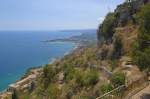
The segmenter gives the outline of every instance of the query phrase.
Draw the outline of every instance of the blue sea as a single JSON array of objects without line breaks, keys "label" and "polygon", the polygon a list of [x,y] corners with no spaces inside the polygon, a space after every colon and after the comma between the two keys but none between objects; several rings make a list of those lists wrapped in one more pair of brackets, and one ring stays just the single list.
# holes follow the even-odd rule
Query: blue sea
[{"label": "blue sea", "polygon": [[57,31],[1,31],[0,34],[0,91],[1,91],[5,90],[8,86],[10,84],[14,82],[20,78],[26,71],[28,69],[32,67],[35,67],[40,66],[46,64],[50,62],[55,58],[58,58],[64,56],[65,53],[72,51],[72,50],[76,45],[76,44],[69,42],[59,42],[54,43],[46,42],[41,42],[43,41],[52,39],[65,38],[70,37],[74,35],[80,35],[81,33],[74,32],[68,31],[70,32],[66,32],[62,31],[63,32]]}]

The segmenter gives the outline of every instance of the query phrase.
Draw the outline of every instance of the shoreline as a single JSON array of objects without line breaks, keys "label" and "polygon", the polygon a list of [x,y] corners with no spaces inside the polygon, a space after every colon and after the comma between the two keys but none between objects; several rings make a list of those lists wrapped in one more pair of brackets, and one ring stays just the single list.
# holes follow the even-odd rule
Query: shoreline
[{"label": "shoreline", "polygon": [[[16,82],[9,84],[7,88],[2,91],[0,91],[0,98],[1,96],[1,95],[9,93],[10,95],[10,92],[13,92],[11,88],[12,86],[13,88],[16,83],[16,86],[18,82],[20,82],[29,77],[30,80],[30,76],[34,74],[27,74],[33,71],[36,71],[40,69],[43,69],[44,65],[46,65],[46,64],[42,64],[42,65],[37,67],[35,66],[32,67],[27,69],[25,72],[26,73],[22,75],[21,78],[19,78]],[[71,54],[75,52],[76,50],[82,46],[82,45],[78,43],[73,42],[71,42],[75,44],[75,47],[74,47],[69,51],[65,53],[64,54],[63,56],[56,58],[52,58],[50,62],[48,63],[47,64],[52,64],[56,62],[57,61],[58,61],[66,56]],[[36,76],[39,75],[38,73]],[[42,72],[41,70],[40,72]],[[34,80],[34,77],[33,78]]]},{"label": "shoreline", "polygon": [[[20,89],[21,87],[21,90],[24,90],[24,88],[26,89],[31,88],[29,87],[33,85],[31,85],[32,83],[32,82],[36,81],[39,76],[40,75],[44,72],[42,71],[43,67],[47,64],[54,64],[59,61],[61,61],[61,59],[65,58],[65,56],[71,55],[77,52],[79,52],[77,51],[87,47],[90,41],[91,43],[90,39],[89,41],[85,40],[82,39],[81,41],[80,38],[81,40],[80,35],[79,38],[74,41],[73,40],[71,41],[72,40],[60,41],[61,40],[55,41],[53,42],[53,41],[49,43],[53,43],[61,42],[61,43],[65,42],[69,42],[75,45],[72,49],[66,52],[61,56],[59,56],[55,58],[50,59],[50,61],[48,63],[44,64],[40,65],[42,66],[28,68],[25,72],[25,74],[21,75],[21,78],[18,78],[18,80],[16,82],[9,84],[7,88],[3,91],[0,91],[0,99],[2,95],[3,96],[9,96],[10,94],[13,95],[13,93],[16,89],[14,88],[18,88]],[[40,72],[38,71],[40,68]],[[22,84],[23,83],[25,84]]]}]

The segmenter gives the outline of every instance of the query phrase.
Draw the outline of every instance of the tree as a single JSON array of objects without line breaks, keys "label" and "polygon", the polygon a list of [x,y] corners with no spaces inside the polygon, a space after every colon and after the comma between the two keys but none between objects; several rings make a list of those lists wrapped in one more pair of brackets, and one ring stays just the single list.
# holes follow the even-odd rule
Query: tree
[{"label": "tree", "polygon": [[56,72],[55,68],[51,65],[47,65],[45,66],[43,72],[44,70],[44,77],[50,79],[48,80],[52,80],[52,79],[56,73]]},{"label": "tree", "polygon": [[12,99],[18,99],[17,92],[16,90],[13,90]]},{"label": "tree", "polygon": [[139,21],[139,30],[138,37],[137,41],[133,47],[133,55],[132,55],[134,62],[138,65],[141,70],[148,69],[150,69],[150,9],[149,11],[150,7],[150,3],[145,5],[141,8],[141,11],[137,14],[137,18]]},{"label": "tree", "polygon": [[106,40],[107,40],[111,39],[114,33],[114,28],[116,24],[115,20],[116,22],[116,18],[115,13],[109,13],[106,17],[103,23],[104,24],[101,24],[100,28],[100,32],[105,39]]},{"label": "tree", "polygon": [[150,47],[150,9],[149,11],[150,7],[150,4],[146,4],[148,5],[143,6],[141,10],[138,14],[138,17],[140,25],[138,37],[138,41],[140,42],[138,42],[140,47],[142,48],[140,49],[144,49]]},{"label": "tree", "polygon": [[56,69],[51,65],[46,65],[44,68],[43,72],[44,80],[44,85],[46,89],[49,84],[53,79],[56,74]]}]

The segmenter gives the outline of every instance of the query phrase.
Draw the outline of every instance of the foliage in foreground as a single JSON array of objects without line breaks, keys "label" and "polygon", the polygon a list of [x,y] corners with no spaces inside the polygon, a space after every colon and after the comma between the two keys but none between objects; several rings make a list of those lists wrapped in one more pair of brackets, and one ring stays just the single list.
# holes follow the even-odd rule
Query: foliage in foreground
[{"label": "foliage in foreground", "polygon": [[149,69],[150,67],[150,9],[149,11],[150,7],[150,4],[146,4],[146,5],[142,7],[141,11],[137,14],[137,16],[139,20],[139,26],[140,24],[139,30],[137,42],[135,44],[133,48],[133,59],[137,65],[138,65],[141,70],[145,69]]},{"label": "foliage in foreground", "polygon": [[111,83],[112,83],[114,87],[117,87],[125,84],[125,77],[126,79],[125,74],[121,73],[117,73],[113,74],[113,75],[111,79]]}]

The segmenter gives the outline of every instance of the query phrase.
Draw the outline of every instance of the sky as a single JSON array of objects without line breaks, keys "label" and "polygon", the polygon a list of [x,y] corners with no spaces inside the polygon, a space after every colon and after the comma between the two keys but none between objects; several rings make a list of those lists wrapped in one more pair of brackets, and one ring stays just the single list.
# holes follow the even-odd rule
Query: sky
[{"label": "sky", "polygon": [[0,30],[56,30],[75,29],[96,29],[100,23],[101,23],[107,13],[114,10],[118,4],[122,3],[125,0],[0,0]]}]

